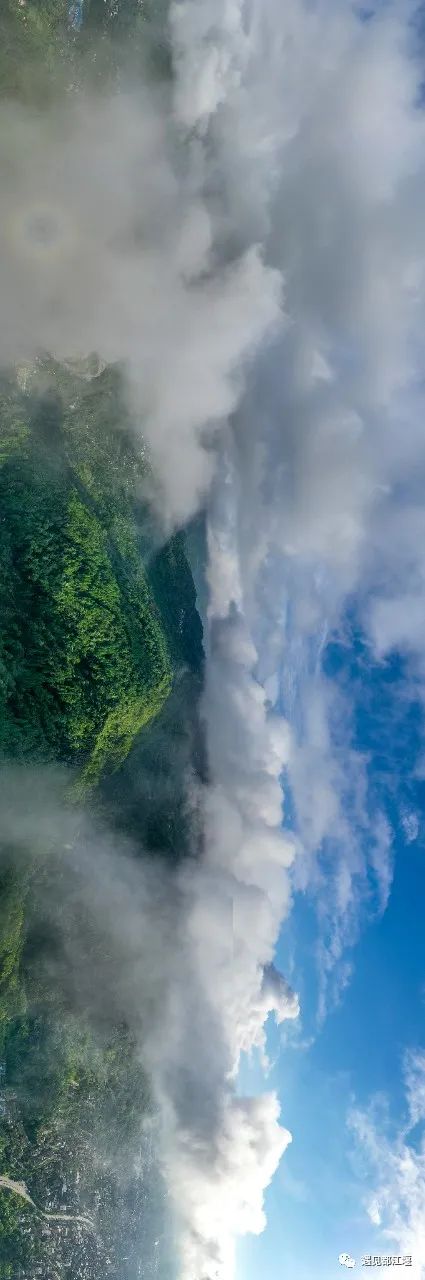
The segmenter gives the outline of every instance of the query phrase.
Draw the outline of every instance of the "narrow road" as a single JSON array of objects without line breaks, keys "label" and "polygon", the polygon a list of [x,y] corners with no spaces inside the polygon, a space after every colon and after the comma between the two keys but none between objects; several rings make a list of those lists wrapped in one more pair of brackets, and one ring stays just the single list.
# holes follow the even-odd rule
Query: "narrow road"
[{"label": "narrow road", "polygon": [[72,1222],[81,1224],[94,1233],[96,1229],[94,1223],[88,1216],[71,1214],[64,1212],[53,1213],[44,1211],[37,1206],[31,1197],[26,1187],[25,1183],[12,1180],[6,1175],[0,1175],[0,1188],[6,1189],[19,1196],[32,1206],[35,1211],[46,1220],[60,1222]]}]

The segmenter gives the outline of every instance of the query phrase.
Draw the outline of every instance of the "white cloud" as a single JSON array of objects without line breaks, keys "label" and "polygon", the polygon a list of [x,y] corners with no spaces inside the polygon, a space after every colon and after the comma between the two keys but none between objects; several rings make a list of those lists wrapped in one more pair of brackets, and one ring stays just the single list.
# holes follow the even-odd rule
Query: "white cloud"
[{"label": "white cloud", "polygon": [[[143,419],[143,433],[149,444],[161,490],[161,512],[165,522],[186,519],[205,497],[213,470],[214,454],[203,446],[203,432],[227,419],[240,397],[240,364],[279,320],[281,283],[278,273],[263,263],[260,248],[254,243],[226,262],[217,263],[214,220],[204,197],[196,159],[183,174],[183,149],[173,141],[175,123],[172,107],[142,91],[56,106],[53,118],[3,104],[0,125],[0,161],[8,176],[1,193],[0,283],[1,357],[3,362],[31,357],[41,349],[61,358],[97,349],[105,360],[125,362],[135,416]],[[47,225],[46,238],[37,229]]]},{"label": "white cloud", "polygon": [[406,1094],[409,1112],[409,1124],[412,1128],[419,1123],[425,1121],[425,1052],[411,1050],[405,1054],[404,1069],[404,1075]]},{"label": "white cloud", "polygon": [[415,1280],[423,1280],[425,1273],[425,1134],[421,1132],[415,1142],[412,1130],[425,1119],[425,1056],[417,1051],[409,1051],[405,1056],[404,1070],[408,1118],[406,1124],[400,1123],[395,1133],[391,1132],[388,1114],[377,1101],[367,1113],[356,1110],[351,1113],[349,1123],[364,1162],[363,1177],[374,1189],[363,1202],[370,1221],[381,1231],[385,1247],[400,1255],[412,1255],[412,1267],[409,1272]]},{"label": "white cloud", "polygon": [[371,1222],[376,1226],[381,1226],[381,1211],[380,1206],[378,1200],[373,1199],[367,1207],[367,1212]]},{"label": "white cloud", "polygon": [[412,811],[404,810],[401,817],[401,823],[406,841],[409,844],[415,842],[418,838],[420,826],[419,818],[416,812]]},{"label": "white cloud", "polygon": [[[341,637],[347,603],[356,604],[369,646],[369,661],[384,662],[395,645],[403,648],[420,674],[423,668],[422,600],[425,577],[422,496],[425,467],[421,340],[424,316],[424,117],[417,107],[419,69],[409,49],[409,27],[397,6],[380,11],[373,21],[359,24],[352,12],[328,3],[317,10],[291,3],[253,22],[259,41],[252,59],[250,89],[258,120],[268,119],[268,180],[251,218],[266,231],[266,259],[283,272],[286,325],[256,362],[247,395],[237,413],[234,432],[238,478],[238,533],[241,569],[240,595],[261,651],[260,670],[270,688],[278,664],[292,733],[287,769],[306,857],[294,869],[296,885],[318,889],[322,918],[321,961],[323,985],[329,985],[332,968],[338,967],[337,990],[348,979],[345,949],[355,941],[359,922],[373,900],[373,910],[385,910],[391,887],[393,863],[392,834],[384,814],[367,793],[369,761],[354,751],[350,696],[339,706],[334,682],[322,675],[322,648],[335,628]],[[232,127],[232,110],[237,104],[239,153],[231,205],[245,231],[247,184],[240,180],[253,162],[255,147],[248,144],[249,107],[241,79],[218,114],[214,135],[221,142]],[[321,872],[316,851],[328,848]],[[267,86],[261,61],[267,47]]]},{"label": "white cloud", "polygon": [[[0,774],[3,840],[18,852],[39,842],[40,855],[46,859],[42,907],[43,917],[64,922],[63,961],[76,1002],[95,1021],[105,1004],[111,1018],[121,1017],[134,1031],[159,1109],[160,1158],[178,1231],[176,1246],[180,1275],[186,1280],[232,1277],[235,1236],[246,1231],[260,1232],[264,1225],[263,1194],[292,1135],[279,1123],[280,1106],[274,1092],[256,1098],[238,1097],[236,1071],[240,1053],[257,1045],[264,1049],[264,1023],[271,1012],[279,1023],[298,1015],[298,1000],[272,963],[274,937],[289,895],[286,868],[293,853],[284,836],[275,828],[273,810],[264,818],[261,792],[254,831],[248,818],[249,762],[237,798],[231,799],[232,751],[222,750],[222,786],[229,803],[225,810],[214,792],[209,795],[208,840],[205,860],[183,863],[172,873],[159,863],[127,856],[133,851],[63,802],[64,777],[49,772],[25,773],[26,807],[22,810],[22,772]],[[277,786],[276,744],[263,719],[262,770]],[[57,903],[58,881],[48,875],[48,858],[60,863],[61,912]],[[250,690],[249,670],[242,665],[240,686]],[[240,700],[242,715],[249,712],[249,698]],[[57,957],[52,962],[52,981],[57,981]],[[251,786],[250,813],[256,800]]]},{"label": "white cloud", "polygon": [[[193,513],[209,492],[209,616],[205,702],[210,778],[205,801],[204,860],[179,872],[175,908],[162,887],[123,885],[114,871],[112,900],[102,902],[111,933],[127,918],[120,998],[144,1009],[143,1052],[152,1069],[163,1121],[163,1157],[180,1230],[181,1280],[229,1280],[236,1232],[263,1226],[263,1191],[288,1140],[274,1098],[240,1101],[234,1088],[238,1054],[253,1044],[264,1046],[264,1021],[270,1012],[293,1017],[296,1001],[270,969],[280,922],[291,906],[290,869],[301,842],[308,851],[304,865],[320,891],[323,979],[338,969],[339,989],[350,976],[344,949],[355,937],[366,878],[373,874],[381,910],[391,883],[391,835],[379,811],[372,816],[369,857],[357,835],[368,825],[364,764],[340,730],[346,711],[321,670],[323,644],[356,592],[374,650],[383,660],[394,645],[403,645],[421,671],[425,553],[421,491],[425,472],[421,338],[424,316],[425,210],[424,117],[416,102],[421,72],[408,52],[409,16],[387,5],[367,24],[332,0],[314,7],[299,0],[242,6],[239,0],[185,0],[170,12],[176,76],[171,102],[126,96],[86,103],[44,120],[6,107],[0,135],[0,159],[9,177],[1,192],[0,297],[3,359],[21,358],[40,344],[61,356],[97,348],[106,359],[126,362],[132,399],[151,449],[166,517],[173,523]],[[402,1141],[394,1156],[384,1147],[387,1175],[408,1237],[415,1234],[423,1201],[422,1158]],[[271,675],[283,616],[292,731],[270,711],[258,674]],[[299,812],[300,842],[282,834],[281,775],[288,772]],[[54,240],[43,254],[34,243],[34,216],[41,206],[54,214]],[[335,864],[314,861],[318,846],[330,840]]]}]

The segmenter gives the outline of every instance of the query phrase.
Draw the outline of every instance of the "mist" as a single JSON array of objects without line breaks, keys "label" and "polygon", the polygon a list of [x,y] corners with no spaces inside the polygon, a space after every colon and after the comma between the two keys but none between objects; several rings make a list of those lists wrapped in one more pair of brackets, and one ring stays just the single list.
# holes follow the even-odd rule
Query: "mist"
[{"label": "mist", "polygon": [[[315,879],[316,855],[329,835],[335,843],[335,862],[323,941],[323,974],[339,965],[355,932],[367,858],[349,819],[353,811],[365,822],[363,763],[347,743],[336,753],[331,726],[346,713],[320,663],[325,638],[343,623],[347,602],[355,598],[371,650],[380,661],[399,644],[423,682],[424,559],[423,513],[418,499],[425,463],[421,369],[425,241],[424,118],[420,99],[422,68],[411,52],[413,15],[405,5],[393,5],[369,17],[332,3],[244,4],[236,0],[188,0],[172,6],[168,17],[175,79],[161,91],[125,89],[116,97],[89,99],[32,119],[12,103],[1,113],[0,360],[5,363],[30,359],[43,349],[60,358],[97,351],[105,361],[124,364],[135,429],[148,442],[164,529],[176,527],[203,507],[207,515],[209,601],[204,709],[209,778],[202,790],[203,855],[170,872],[144,867],[119,853],[113,841],[90,830],[85,838],[84,897],[115,949],[117,1003],[138,1033],[161,1117],[161,1159],[178,1227],[178,1261],[180,1280],[230,1280],[237,1234],[264,1227],[263,1193],[290,1138],[273,1094],[250,1099],[237,1096],[237,1070],[241,1052],[266,1047],[265,1024],[270,1012],[280,1021],[298,1014],[298,1001],[273,967],[274,948],[295,887]],[[377,812],[369,858],[374,858],[384,903],[391,885],[391,836]],[[295,835],[284,828],[282,777],[289,779],[298,815]],[[46,796],[41,819],[61,828],[63,809]],[[289,691],[284,710],[272,690],[282,661]],[[102,974],[96,972],[89,989],[100,1000]]]},{"label": "mist", "polygon": [[214,461],[203,440],[233,410],[238,400],[240,362],[279,315],[279,280],[276,272],[264,266],[257,245],[217,261],[213,220],[203,195],[204,175],[196,141],[179,142],[178,122],[162,96],[130,90],[104,100],[78,100],[35,118],[13,105],[3,108],[0,136],[0,163],[4,178],[1,201],[2,243],[0,250],[1,333],[0,358],[3,363],[31,359],[44,350],[57,357],[77,357],[95,350],[105,362],[125,362],[134,414],[149,445],[158,482],[164,525],[178,523],[192,515],[206,495]]},{"label": "mist", "polygon": [[[189,859],[173,870],[132,841],[112,834],[103,824],[70,804],[68,772],[26,769],[2,770],[1,787],[3,858],[13,856],[18,867],[30,859],[42,860],[44,874],[33,882],[31,916],[45,938],[55,937],[55,948],[45,947],[37,961],[52,989],[59,989],[71,1014],[85,1021],[100,1044],[109,1027],[121,1022],[131,1030],[150,1083],[158,1119],[158,1157],[177,1227],[176,1266],[179,1275],[226,1273],[232,1269],[235,1233],[263,1228],[262,1193],[291,1137],[279,1123],[279,1105],[272,1094],[253,1099],[237,1097],[235,1075],[240,1050],[263,1042],[263,1023],[273,1010],[279,1022],[298,1015],[298,1000],[271,962],[270,927],[273,923],[266,894],[243,876],[230,840],[227,845],[230,863],[219,868],[212,853],[202,861]],[[278,849],[257,820],[257,833],[263,837],[262,876],[274,880]],[[209,797],[210,825],[215,827],[224,803],[219,795]],[[262,939],[246,943],[262,912]],[[281,862],[289,857],[282,838]],[[22,787],[27,803],[22,810]]]}]

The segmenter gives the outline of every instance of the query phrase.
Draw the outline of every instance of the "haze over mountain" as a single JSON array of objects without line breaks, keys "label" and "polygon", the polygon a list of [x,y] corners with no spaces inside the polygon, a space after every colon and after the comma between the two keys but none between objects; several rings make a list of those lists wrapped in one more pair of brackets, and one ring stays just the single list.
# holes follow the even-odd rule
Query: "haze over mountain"
[{"label": "haze over mountain", "polygon": [[[96,1217],[93,1239],[24,1229],[29,1204],[2,1182],[7,1277],[31,1264],[65,1276],[175,1274],[182,1280],[232,1280],[237,1239],[265,1227],[264,1195],[292,1138],[275,1087],[245,1084],[277,1045],[268,1015],[295,1028],[300,1010],[285,928],[294,898],[309,894],[317,912],[314,1040],[349,986],[354,948],[368,913],[382,918],[391,897],[397,820],[413,844],[421,826],[408,789],[422,766],[424,573],[421,337],[424,311],[425,197],[422,38],[416,10],[397,3],[370,11],[333,3],[180,0],[158,11],[125,1],[110,9],[8,0],[0,126],[0,309],[3,621],[3,809],[5,1153],[9,1183],[26,1179],[37,1213],[72,1189],[72,1207]],[[379,762],[387,739],[369,740],[378,709],[360,715],[358,687],[369,690],[396,661],[400,701],[415,708],[406,785],[399,761],[383,785]],[[425,1266],[416,1208],[423,1195],[422,1165],[415,1164],[414,1203],[399,1189],[389,1144],[384,1183],[397,1186],[398,1208],[385,1226],[391,1194],[385,1189],[370,1220],[411,1251],[416,1280]],[[186,548],[207,594],[203,636]],[[416,1071],[411,1124],[423,1119]],[[404,1044],[409,1063],[421,1061],[418,1045]],[[149,1216],[158,1223],[143,1262]],[[116,1096],[110,1126],[107,1099]]]}]

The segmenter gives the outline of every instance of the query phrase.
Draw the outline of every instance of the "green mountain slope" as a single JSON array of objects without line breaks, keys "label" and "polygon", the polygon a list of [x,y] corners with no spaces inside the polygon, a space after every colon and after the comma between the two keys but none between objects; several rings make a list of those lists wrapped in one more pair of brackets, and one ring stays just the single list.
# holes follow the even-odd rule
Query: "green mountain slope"
[{"label": "green mountain slope", "polygon": [[81,782],[93,786],[105,769],[115,768],[125,757],[135,736],[159,711],[171,688],[172,660],[180,656],[170,591],[178,596],[180,582],[191,580],[180,542],[160,555],[169,564],[163,620],[141,559],[134,498],[146,466],[126,430],[119,375],[114,369],[103,372],[94,384],[79,382],[58,370],[59,390],[26,394],[11,380],[2,382],[0,404],[0,581],[2,620],[0,639],[0,751],[3,757],[64,761],[81,765]]},{"label": "green mountain slope", "polygon": [[[64,802],[99,810],[119,839],[130,836],[137,856],[148,852],[175,860],[190,851],[192,815],[186,793],[187,772],[197,765],[197,707],[202,686],[202,628],[196,609],[195,591],[181,532],[160,547],[153,538],[142,489],[149,469],[143,447],[132,438],[119,369],[107,369],[90,380],[80,371],[45,361],[2,377],[0,385],[0,758],[31,808],[31,767],[62,764],[73,766]],[[0,841],[0,1280],[77,1280],[134,1280],[156,1274],[167,1275],[163,1187],[149,1135],[155,1121],[149,1086],[139,1059],[139,1045],[111,999],[99,1018],[94,991],[89,1008],[74,994],[69,974],[69,930],[73,928],[67,869],[61,866],[61,832],[50,850]],[[93,972],[105,947],[90,923],[80,940],[86,972]]]},{"label": "green mountain slope", "polygon": [[[47,358],[0,374],[0,797],[7,809],[32,813],[31,770],[47,767],[46,807],[49,812],[50,782],[59,763],[70,780],[61,801],[65,812],[100,814],[118,850],[129,840],[135,857],[164,856],[171,864],[193,850],[193,798],[188,796],[187,779],[204,767],[198,712],[203,666],[202,629],[182,532],[160,546],[143,495],[149,468],[143,444],[132,435],[120,369],[106,368],[86,353],[83,360],[58,364]],[[113,991],[117,973],[98,919],[85,906],[82,882],[71,883],[78,841],[64,855],[63,832],[53,826],[48,850],[37,837],[38,806],[24,841],[0,832],[0,1280],[169,1280],[172,1273],[166,1238],[164,1189],[155,1154],[155,1116],[149,1081],[141,1064],[140,1030],[127,1025]],[[110,91],[148,77],[162,80],[171,74],[165,16],[169,0],[84,0],[81,30],[71,27],[69,0],[5,0],[0,7],[0,97],[32,108],[70,101],[81,91]],[[72,968],[77,951],[92,984],[85,1003]],[[95,973],[106,957],[103,995],[97,991]],[[79,906],[75,924],[72,898],[76,889]],[[17,793],[9,800],[9,776]]]}]

